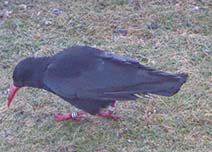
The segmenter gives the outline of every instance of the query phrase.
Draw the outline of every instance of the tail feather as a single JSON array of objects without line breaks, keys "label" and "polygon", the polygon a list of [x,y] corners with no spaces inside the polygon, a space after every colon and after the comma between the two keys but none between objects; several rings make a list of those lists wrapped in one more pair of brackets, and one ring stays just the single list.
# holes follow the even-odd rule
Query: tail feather
[{"label": "tail feather", "polygon": [[184,73],[176,74],[171,74],[166,72],[156,71],[151,71],[148,75],[149,78],[145,81],[142,82],[135,85],[117,89],[118,90],[113,90],[112,92],[108,92],[106,91],[103,96],[107,98],[107,97],[114,98],[120,98],[128,100],[133,99],[138,97],[134,94],[154,94],[164,96],[171,96],[177,93],[180,89],[183,84],[187,81],[188,75]]},{"label": "tail feather", "polygon": [[[176,74],[177,75],[167,73],[165,72],[158,72],[157,74],[156,72],[156,77],[154,77],[152,82],[150,83],[145,84],[141,84],[137,87],[145,93],[150,93],[165,96],[171,96],[177,93],[180,89],[183,84],[187,81],[188,75],[184,73]],[[155,75],[154,73],[153,75]]]},{"label": "tail feather", "polygon": [[[99,90],[96,92],[91,92],[93,93],[92,98],[95,96],[96,99],[107,100],[135,100],[135,99],[140,97],[140,94],[154,94],[164,96],[171,96],[177,93],[180,89],[183,84],[187,81],[188,75],[184,73],[175,74],[171,74],[166,72],[155,70],[149,69],[145,69],[141,74],[137,75],[139,77],[138,82],[137,84],[128,86],[124,86],[116,88],[110,88]],[[91,96],[91,93],[85,92],[89,94],[88,95],[83,92],[83,94],[79,94],[80,97],[85,97],[87,98]]]}]

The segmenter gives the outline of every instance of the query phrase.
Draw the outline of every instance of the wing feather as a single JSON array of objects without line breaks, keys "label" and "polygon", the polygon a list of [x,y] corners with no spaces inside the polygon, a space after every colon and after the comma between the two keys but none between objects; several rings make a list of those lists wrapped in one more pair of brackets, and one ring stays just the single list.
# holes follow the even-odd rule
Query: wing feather
[{"label": "wing feather", "polygon": [[97,49],[89,47],[76,46],[66,50],[52,57],[52,62],[49,66],[45,74],[44,79],[44,83],[55,93],[66,98],[71,98],[105,100],[134,100],[138,97],[133,94],[138,94],[142,93],[144,94],[151,93],[158,94],[168,96],[172,95],[178,91],[181,85],[185,82],[187,77],[180,75],[176,75],[152,69],[144,66],[140,64],[135,60],[107,53]]}]

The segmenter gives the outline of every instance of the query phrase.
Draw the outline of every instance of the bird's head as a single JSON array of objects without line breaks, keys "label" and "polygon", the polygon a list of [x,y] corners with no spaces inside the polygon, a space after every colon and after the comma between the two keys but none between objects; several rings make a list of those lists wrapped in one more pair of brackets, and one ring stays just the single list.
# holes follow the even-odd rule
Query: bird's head
[{"label": "bird's head", "polygon": [[35,65],[33,63],[34,58],[27,58],[23,60],[18,63],[15,68],[13,72],[13,85],[17,87],[21,87],[28,86],[31,80],[34,70],[33,70]]},{"label": "bird's head", "polygon": [[45,68],[44,65],[43,61],[45,61],[45,59],[43,58],[35,58],[29,57],[31,58],[27,58],[19,62],[16,66],[13,72],[13,83],[10,89],[10,92],[8,98],[8,107],[9,107],[16,92],[22,87],[28,86],[29,87],[33,87],[40,88],[40,87],[42,84],[43,69]]},{"label": "bird's head", "polygon": [[13,84],[11,85],[10,92],[8,98],[8,104],[7,102],[8,107],[9,107],[11,103],[13,98],[14,98],[16,92],[22,87],[26,86],[27,84],[31,78],[32,72],[32,65],[31,67],[32,63],[32,58],[27,58],[23,60],[18,63],[15,68],[13,72]]}]

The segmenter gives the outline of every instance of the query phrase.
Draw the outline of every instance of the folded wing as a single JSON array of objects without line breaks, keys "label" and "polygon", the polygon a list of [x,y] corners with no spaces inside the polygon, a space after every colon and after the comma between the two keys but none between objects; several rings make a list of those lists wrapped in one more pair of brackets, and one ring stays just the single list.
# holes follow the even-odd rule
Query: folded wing
[{"label": "folded wing", "polygon": [[138,97],[134,94],[146,94],[150,93],[155,94],[166,96],[170,96],[178,92],[181,86],[187,79],[187,74],[172,74],[152,69],[144,66],[140,64],[135,60],[107,53],[97,49],[89,47],[76,46],[66,50],[52,57],[51,62],[45,74],[44,82],[49,89],[56,94],[63,97],[71,99],[72,98],[87,99],[104,100],[106,101],[111,100],[134,100]]}]

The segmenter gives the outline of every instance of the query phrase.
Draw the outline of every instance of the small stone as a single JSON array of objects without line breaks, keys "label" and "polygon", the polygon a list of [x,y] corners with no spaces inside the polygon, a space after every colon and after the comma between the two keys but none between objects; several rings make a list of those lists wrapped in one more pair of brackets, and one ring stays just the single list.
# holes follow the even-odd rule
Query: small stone
[{"label": "small stone", "polygon": [[151,60],[151,63],[154,65],[157,63],[153,60]]},{"label": "small stone", "polygon": [[204,52],[209,53],[212,51],[208,49],[204,49]]},{"label": "small stone", "polygon": [[7,9],[4,10],[0,10],[0,19],[4,19],[11,16],[9,15],[12,14],[12,11],[6,10]]},{"label": "small stone", "polygon": [[36,15],[39,16],[41,13],[41,11],[38,11]]},{"label": "small stone", "polygon": [[210,49],[204,49],[203,52],[205,55],[209,56],[209,55],[211,51]]},{"label": "small stone", "polygon": [[195,10],[199,10],[199,8],[200,7],[196,6],[192,9]]},{"label": "small stone", "polygon": [[12,11],[6,11],[5,13],[5,17],[9,17],[12,13]]},{"label": "small stone", "polygon": [[161,26],[156,23],[151,23],[147,25],[147,28],[150,29],[156,29],[160,27]]},{"label": "small stone", "polygon": [[4,95],[8,95],[9,93],[7,88],[6,90],[4,90],[1,92],[3,96]]},{"label": "small stone", "polygon": [[53,14],[57,16],[61,14],[62,12],[62,10],[57,8],[54,8],[52,11]]},{"label": "small stone", "polygon": [[149,111],[148,113],[148,117],[149,116],[153,113]]},{"label": "small stone", "polygon": [[156,113],[157,112],[156,108],[154,108],[153,113]]},{"label": "small stone", "polygon": [[115,28],[113,32],[116,33],[123,34],[121,35],[126,36],[128,32],[128,30],[124,28],[117,27],[116,30]]},{"label": "small stone", "polygon": [[20,9],[26,10],[27,9],[27,5],[23,4],[21,4],[19,5]]},{"label": "small stone", "polygon": [[7,93],[5,94],[9,94],[10,90],[10,88],[9,88],[8,89],[7,88],[5,92]]},{"label": "small stone", "polygon": [[4,6],[8,6],[9,2],[8,1],[4,1]]},{"label": "small stone", "polygon": [[52,24],[52,21],[45,21],[44,24],[47,25],[47,26]]}]

